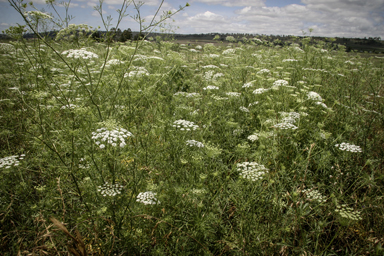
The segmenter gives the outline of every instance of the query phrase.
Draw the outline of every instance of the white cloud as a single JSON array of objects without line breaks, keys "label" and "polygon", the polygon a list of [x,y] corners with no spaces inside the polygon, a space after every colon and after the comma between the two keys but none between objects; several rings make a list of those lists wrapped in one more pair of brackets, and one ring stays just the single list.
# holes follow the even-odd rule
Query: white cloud
[{"label": "white cloud", "polygon": [[9,26],[9,24],[7,23],[1,23],[0,25],[3,26]]},{"label": "white cloud", "polygon": [[195,0],[192,2],[196,2],[205,3],[211,5],[220,5],[232,7],[233,6],[255,6],[260,7],[265,6],[265,0],[222,0]]},{"label": "white cloud", "polygon": [[[302,4],[292,4],[281,7],[268,7],[264,5],[264,1],[259,1],[241,0],[237,1],[221,0],[195,0],[196,5],[203,2],[212,6],[205,11],[189,17],[177,17],[177,22],[175,23],[181,27],[179,33],[207,33],[211,32],[232,33],[251,33],[285,35],[302,35],[303,30],[307,32],[309,28],[315,28],[311,35],[341,37],[352,37],[377,36],[384,37],[384,5],[381,0],[371,0],[367,1],[357,0],[301,0]],[[220,15],[216,13],[213,5],[239,6],[240,8],[233,7],[231,12],[224,12],[221,8]]]},{"label": "white cloud", "polygon": [[210,11],[205,11],[207,12],[197,14],[193,16],[187,17],[183,17],[181,14],[176,20],[175,25],[179,26],[181,29],[175,32],[178,33],[206,33],[215,32],[224,33],[228,32],[233,33],[246,30],[246,24],[242,24],[237,22],[232,18],[220,15]]},{"label": "white cloud", "polygon": [[214,23],[219,22],[228,23],[228,19],[227,21],[226,18],[220,15],[218,15],[209,11],[204,12],[206,13],[201,13],[187,19],[189,20],[189,21],[198,23],[207,22],[212,22]]},{"label": "white cloud", "polygon": [[[119,5],[121,6],[123,2],[122,0],[104,0],[103,3],[103,5]],[[160,4],[160,0],[141,0],[144,4],[145,5],[153,6],[157,6]],[[99,0],[79,0],[80,2],[87,1],[87,3],[92,3],[93,5],[98,4],[99,4]],[[134,1],[137,3],[140,1],[136,1]],[[130,4],[133,6],[133,3]],[[44,0],[39,0],[42,1]],[[128,0],[127,2],[129,2]]]},{"label": "white cloud", "polygon": [[[95,17],[100,17],[100,13],[99,12],[95,10],[96,11],[93,11],[91,15]],[[106,12],[103,8],[102,13],[103,15],[107,14],[107,10]]]}]

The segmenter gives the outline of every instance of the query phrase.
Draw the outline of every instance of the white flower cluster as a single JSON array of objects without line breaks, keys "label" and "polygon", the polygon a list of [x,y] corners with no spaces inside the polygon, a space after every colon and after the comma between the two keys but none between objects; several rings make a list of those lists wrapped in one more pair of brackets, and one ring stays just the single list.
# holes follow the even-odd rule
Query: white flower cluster
[{"label": "white flower cluster", "polygon": [[151,191],[146,191],[148,192],[141,192],[137,197],[136,202],[138,202],[142,203],[146,205],[160,204],[160,200],[159,202],[156,198],[156,193],[155,193]]},{"label": "white flower cluster", "polygon": [[251,103],[247,106],[249,107],[259,104],[259,101],[257,101],[255,102]]},{"label": "white flower cluster", "polygon": [[257,80],[252,80],[254,81],[251,81],[247,83],[246,83],[241,87],[243,88],[247,88],[253,86],[253,85],[256,81]]},{"label": "white flower cluster", "polygon": [[24,13],[24,16],[27,16],[30,21],[32,19],[29,17],[34,17],[36,19],[54,19],[51,16],[46,13],[45,13],[38,11],[29,11]]},{"label": "white flower cluster", "polygon": [[195,49],[191,49],[188,51],[195,53],[199,52],[199,51]]},{"label": "white flower cluster", "polygon": [[102,196],[107,197],[105,196],[109,196],[111,197],[115,196],[119,194],[121,194],[121,192],[123,188],[123,186],[119,184],[110,184],[107,182],[105,182],[104,185],[100,186],[98,186],[98,192],[100,192]]},{"label": "white flower cluster", "polygon": [[319,69],[307,68],[303,68],[303,70],[314,71],[319,72],[328,73],[328,71],[324,69]]},{"label": "white flower cluster", "polygon": [[220,68],[214,65],[205,65],[207,66],[203,66],[202,68],[207,69],[207,68],[211,68],[215,69]]},{"label": "white flower cluster", "polygon": [[81,169],[87,169],[89,168],[89,164],[87,164],[85,159],[83,158],[82,157],[79,161],[79,163],[78,167]]},{"label": "white flower cluster", "polygon": [[194,140],[188,140],[187,143],[187,145],[191,147],[195,146],[196,147],[203,148],[204,146],[204,144],[198,141]]},{"label": "white flower cluster", "polygon": [[261,88],[259,88],[255,90],[254,89],[253,94],[261,94],[268,91],[270,89]]},{"label": "white flower cluster", "polygon": [[204,189],[195,189],[195,188],[191,190],[192,193],[198,195],[204,194],[208,192]]},{"label": "white flower cluster", "polygon": [[241,93],[235,92],[226,92],[225,94],[232,97],[240,97]]},{"label": "white flower cluster", "polygon": [[234,49],[227,49],[223,51],[222,54],[224,55],[231,54],[235,54],[236,50]]},{"label": "white flower cluster", "polygon": [[254,181],[261,179],[268,169],[263,165],[259,165],[258,163],[254,162],[244,162],[242,163],[238,163],[237,165],[237,169],[240,173],[241,171],[240,176],[246,179],[248,179]]},{"label": "white flower cluster", "polygon": [[198,97],[201,95],[198,93],[193,93],[181,92],[177,92],[173,95],[176,96],[181,95],[186,97],[189,98],[194,97]]},{"label": "white flower cluster", "polygon": [[183,131],[185,130],[186,131],[196,130],[198,127],[199,129],[198,125],[195,125],[194,122],[184,120],[180,119],[182,120],[176,120],[173,124],[172,126],[176,128],[178,128]]},{"label": "white flower cluster", "polygon": [[283,86],[287,86],[288,85],[288,81],[284,80],[276,80],[273,84],[274,87]]},{"label": "white flower cluster", "polygon": [[248,135],[247,139],[253,142],[259,139],[258,134],[253,134],[249,136]]},{"label": "white flower cluster", "polygon": [[341,150],[343,151],[356,152],[362,152],[361,148],[362,147],[351,144],[343,142],[344,143],[334,145]]},{"label": "white flower cluster", "polygon": [[240,129],[237,129],[233,130],[233,135],[237,136],[241,135],[244,131],[245,130]]},{"label": "white flower cluster", "polygon": [[74,109],[78,107],[77,105],[73,104],[67,104],[69,105],[65,105],[60,108],[62,109]]},{"label": "white flower cluster", "polygon": [[295,50],[299,52],[305,53],[304,52],[304,50],[303,50],[297,46],[293,48]]},{"label": "white flower cluster", "polygon": [[222,73],[216,73],[212,78],[214,82],[215,80],[216,82],[217,78],[222,77],[225,75]]},{"label": "white flower cluster", "polygon": [[6,43],[0,43],[0,51],[9,52],[11,52],[15,50],[15,47],[13,45]]},{"label": "white flower cluster", "polygon": [[156,60],[160,60],[163,61],[164,59],[160,57],[156,56],[147,56],[139,54],[138,53],[135,57],[135,58],[134,62],[139,61],[147,62],[145,61],[149,60],[154,59]]},{"label": "white flower cluster", "polygon": [[249,109],[243,106],[242,105],[239,109],[241,110],[239,111],[246,112],[248,113],[249,111],[250,113]]},{"label": "white flower cluster", "polygon": [[355,63],[349,60],[348,60],[343,63],[347,64],[354,65]]},{"label": "white flower cluster", "polygon": [[340,205],[337,206],[335,212],[337,213],[343,218],[356,221],[362,220],[361,215],[360,217],[360,212],[356,211],[354,212],[352,208],[348,207],[346,207],[348,206],[344,204],[340,206]]},{"label": "white flower cluster", "polygon": [[280,112],[281,116],[283,117],[282,121],[285,123],[294,123],[300,118],[300,114],[296,112],[288,112],[290,113],[284,112]]},{"label": "white flower cluster", "polygon": [[232,36],[226,36],[225,40],[227,41],[234,42],[237,40]]},{"label": "white flower cluster", "polygon": [[294,125],[290,123],[285,122],[283,123],[279,123],[273,126],[273,127],[283,129],[290,129],[294,130],[299,128]]},{"label": "white flower cluster", "polygon": [[[121,61],[117,59],[112,59],[108,61],[107,61],[105,65],[105,67],[110,67],[112,65],[119,65],[124,63],[124,61]],[[101,66],[101,67],[102,68],[104,65]]]},{"label": "white flower cluster", "polygon": [[268,69],[262,69],[258,71],[257,74],[260,74],[258,75],[262,74],[266,74],[270,73],[270,70]]},{"label": "white flower cluster", "polygon": [[260,54],[253,53],[252,55],[251,53],[251,56],[256,57],[259,59],[261,59],[263,56]]},{"label": "white flower cluster", "polygon": [[263,41],[257,38],[252,38],[253,41],[257,43],[262,44],[263,42]]},{"label": "white flower cluster", "polygon": [[6,167],[4,168],[6,169],[11,168],[13,166],[18,166],[19,164],[19,160],[20,160],[24,159],[25,155],[26,154],[20,154],[22,155],[7,156],[9,157],[1,158],[0,161],[0,168]]},{"label": "white flower cluster", "polygon": [[208,57],[213,58],[218,58],[221,56],[217,54],[209,54]]},{"label": "white flower cluster", "polygon": [[281,62],[296,62],[299,60],[293,59],[285,59]]},{"label": "white flower cluster", "polygon": [[318,101],[322,101],[322,98],[318,93],[311,91],[307,94],[308,99]]},{"label": "white flower cluster", "polygon": [[319,102],[315,102],[315,104],[322,106],[322,107],[327,109],[328,108],[326,104],[322,102],[318,101]]},{"label": "white flower cluster", "polygon": [[210,97],[212,98],[219,101],[220,100],[228,100],[228,98],[226,97],[221,97],[217,95],[214,94]]},{"label": "white flower cluster", "polygon": [[131,71],[127,74],[124,75],[124,77],[138,77],[147,76],[151,75],[147,72],[142,70],[137,70],[139,71]]},{"label": "white flower cluster", "polygon": [[190,115],[194,116],[199,114],[199,109],[197,109],[192,112],[190,112]]},{"label": "white flower cluster", "polygon": [[318,203],[322,203],[326,201],[327,200],[325,196],[321,195],[321,194],[318,190],[312,189],[305,189],[301,191],[304,193],[305,193],[306,197],[310,200],[317,201]]},{"label": "white flower cluster", "polygon": [[208,86],[203,88],[203,90],[215,90],[219,89],[219,87],[210,85]]},{"label": "white flower cluster", "polygon": [[77,59],[80,58],[85,59],[98,58],[98,55],[92,52],[87,51],[83,48],[79,50],[72,50],[74,49],[67,50],[62,52],[62,54],[69,58],[73,58]]},{"label": "white flower cluster", "polygon": [[205,80],[209,81],[213,78],[214,74],[214,71],[212,70],[205,72],[204,76]]},{"label": "white flower cluster", "polygon": [[110,144],[114,147],[115,147],[119,144],[120,147],[122,148],[126,145],[125,140],[125,138],[134,136],[133,135],[133,134],[125,129],[121,128],[118,128],[113,130],[109,130],[106,128],[101,128],[96,131],[97,132],[92,132],[92,140],[96,140],[96,144],[102,149],[105,148],[105,144],[102,143],[102,142]]}]

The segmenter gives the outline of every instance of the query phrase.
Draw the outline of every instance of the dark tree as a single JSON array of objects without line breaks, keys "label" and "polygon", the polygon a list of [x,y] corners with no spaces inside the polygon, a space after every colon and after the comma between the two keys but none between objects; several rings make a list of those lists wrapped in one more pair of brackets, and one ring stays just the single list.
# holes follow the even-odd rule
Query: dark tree
[{"label": "dark tree", "polygon": [[97,41],[98,42],[102,41],[101,40],[101,38],[100,31],[97,31],[93,32],[91,36],[93,40]]},{"label": "dark tree", "polygon": [[133,40],[137,41],[135,40],[142,40],[144,37],[144,35],[140,32],[136,34],[133,39]]},{"label": "dark tree", "polygon": [[132,32],[130,28],[127,29],[129,30],[124,30],[122,33],[120,40],[122,42],[126,42],[128,40],[132,40]]},{"label": "dark tree", "polygon": [[116,41],[121,41],[122,32],[120,28],[119,27],[116,31],[116,32],[113,38],[115,42]]}]

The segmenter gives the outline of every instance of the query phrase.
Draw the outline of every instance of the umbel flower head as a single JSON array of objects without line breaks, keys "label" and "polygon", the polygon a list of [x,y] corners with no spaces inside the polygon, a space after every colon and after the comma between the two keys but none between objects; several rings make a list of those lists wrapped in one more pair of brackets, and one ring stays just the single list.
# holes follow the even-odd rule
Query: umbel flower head
[{"label": "umbel flower head", "polygon": [[307,96],[309,100],[313,100],[321,102],[323,100],[321,96],[317,93],[312,91],[308,92]]},{"label": "umbel flower head", "polygon": [[208,86],[203,88],[203,90],[218,90],[219,88],[220,87],[209,85]]},{"label": "umbel flower head", "polygon": [[92,52],[86,51],[85,49],[73,50],[75,49],[71,49],[69,50],[63,51],[62,54],[69,58],[73,58],[77,59],[80,58],[85,59],[98,58],[98,55]]},{"label": "umbel flower head", "polygon": [[294,130],[299,128],[294,125],[288,122],[282,122],[284,123],[280,123],[273,126],[273,127],[281,129],[290,129]]},{"label": "umbel flower head", "polygon": [[137,196],[137,200],[135,201],[142,203],[146,205],[160,204],[160,200],[159,202],[156,198],[156,193],[155,193],[151,191],[146,191],[148,192],[142,192]]},{"label": "umbel flower head", "polygon": [[282,80],[276,80],[273,84],[274,87],[283,86],[287,86],[289,84],[288,81],[284,80],[280,79]]},{"label": "umbel flower head", "polygon": [[15,48],[13,45],[6,43],[0,43],[0,51],[11,52],[12,52],[16,49]]},{"label": "umbel flower head", "polygon": [[237,165],[237,169],[240,173],[240,176],[243,178],[248,179],[254,181],[258,181],[256,180],[262,179],[263,175],[269,170],[263,165],[261,165],[255,162],[244,162],[242,163],[238,163]]},{"label": "umbel flower head", "polygon": [[293,124],[294,123],[300,118],[300,114],[296,112],[279,112],[282,117],[283,117],[282,121],[285,123],[289,123]]},{"label": "umbel flower head", "polygon": [[351,220],[356,221],[362,220],[361,215],[360,217],[360,212],[356,211],[353,211],[353,209],[349,207],[346,207],[348,206],[344,204],[340,206],[340,205],[337,206],[335,212],[339,214],[342,218]]},{"label": "umbel flower head", "polygon": [[119,184],[110,184],[107,182],[105,182],[104,185],[100,186],[98,186],[98,190],[101,194],[101,195],[105,197],[108,196],[112,197],[116,195],[121,194],[121,192],[123,188],[123,186]]},{"label": "umbel flower head", "polygon": [[255,90],[254,89],[253,94],[261,94],[268,91],[270,89],[259,88]]},{"label": "umbel flower head", "polygon": [[19,160],[25,159],[24,158],[25,154],[21,154],[20,156],[18,155],[9,156],[4,158],[1,158],[0,161],[0,168],[4,168],[5,166],[5,169],[11,168],[13,166],[18,166],[19,164]]},{"label": "umbel flower head", "polygon": [[180,119],[182,120],[176,120],[173,124],[172,126],[176,128],[181,130],[182,131],[188,131],[195,130],[200,127],[196,125],[192,122],[184,120]]},{"label": "umbel flower head", "polygon": [[96,132],[92,132],[92,139],[96,141],[96,143],[101,149],[105,148],[105,144],[109,144],[116,148],[118,144],[122,149],[126,145],[125,138],[134,136],[133,135],[133,134],[125,129],[121,128],[110,130],[106,128],[101,128],[96,130]]},{"label": "umbel flower head", "polygon": [[359,147],[361,146],[358,146],[351,144],[343,142],[344,143],[334,145],[341,150],[343,151],[356,152],[362,152],[361,148]]},{"label": "umbel flower head", "polygon": [[247,139],[253,142],[258,140],[259,139],[258,134],[254,133],[256,134],[253,134],[247,137]]},{"label": "umbel flower head", "polygon": [[24,17],[25,15],[30,21],[38,19],[53,19],[52,16],[51,16],[46,13],[38,11],[28,11],[24,13]]},{"label": "umbel flower head", "polygon": [[314,189],[305,189],[301,191],[305,194],[308,200],[313,201],[317,201],[318,203],[322,203],[326,201],[327,200],[325,196],[321,195],[321,194],[318,190]]},{"label": "umbel flower head", "polygon": [[256,73],[260,75],[265,74],[269,74],[270,72],[270,70],[268,69],[262,69],[260,70]]},{"label": "umbel flower head", "polygon": [[191,147],[195,147],[194,146],[199,148],[203,148],[204,146],[204,144],[198,141],[194,140],[187,140],[187,145]]}]

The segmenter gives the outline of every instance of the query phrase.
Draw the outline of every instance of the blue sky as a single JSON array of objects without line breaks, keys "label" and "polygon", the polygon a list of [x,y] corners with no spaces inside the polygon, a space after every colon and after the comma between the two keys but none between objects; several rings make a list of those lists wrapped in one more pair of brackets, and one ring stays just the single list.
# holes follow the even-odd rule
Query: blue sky
[{"label": "blue sky", "polygon": [[[249,33],[283,35],[302,35],[303,31],[308,32],[309,27],[313,29],[312,35],[331,37],[380,37],[384,40],[384,0],[379,0],[188,0],[190,6],[174,16],[173,20],[168,20],[166,26],[167,30],[173,30],[177,33],[208,33],[212,32],[225,33]],[[75,18],[69,23],[80,24],[85,24],[96,27],[101,26],[100,30],[105,30],[99,14],[92,8],[98,4],[99,0],[72,0],[70,5],[69,12]],[[10,5],[7,0],[0,0],[0,31],[16,24],[25,24],[19,15]],[[112,27],[116,26],[118,16],[116,10],[121,7],[122,0],[104,0],[103,9],[103,15],[112,17]],[[162,0],[141,0],[145,4],[140,8],[141,16],[150,21]],[[165,0],[160,12],[170,10],[174,12],[181,6],[185,6],[188,1],[172,0]],[[136,32],[139,26],[130,16],[123,18],[119,27],[123,30],[129,28]],[[33,3],[37,9],[54,14],[53,9],[47,7],[44,0],[37,0]],[[132,4],[128,8],[127,13],[132,16],[137,13]],[[57,6],[60,15],[64,15],[64,8]]]}]

